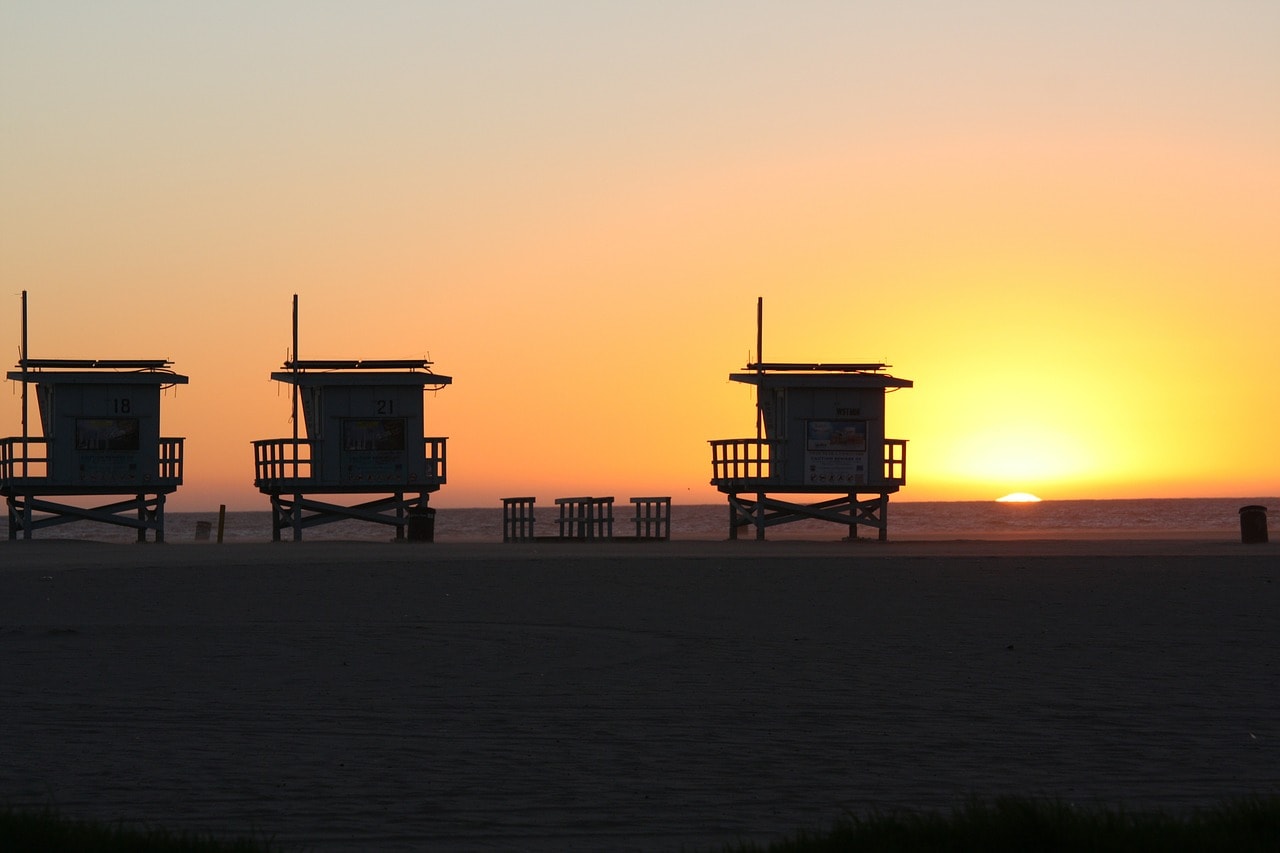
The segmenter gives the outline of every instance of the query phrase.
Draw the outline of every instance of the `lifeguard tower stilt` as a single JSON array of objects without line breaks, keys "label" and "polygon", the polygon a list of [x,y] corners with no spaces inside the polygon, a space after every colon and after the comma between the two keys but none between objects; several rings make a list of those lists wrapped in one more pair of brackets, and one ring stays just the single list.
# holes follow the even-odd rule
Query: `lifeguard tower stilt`
[{"label": "lifeguard tower stilt", "polygon": [[[875,529],[880,540],[887,540],[889,496],[906,483],[906,440],[885,437],[885,397],[889,391],[912,387],[913,382],[886,374],[887,364],[767,363],[759,355],[762,344],[758,327],[757,362],[746,365],[746,372],[730,374],[730,380],[757,386],[757,437],[712,440],[712,484],[729,497],[729,537],[736,540],[742,527],[754,526],[757,539],[764,539],[767,527],[814,518],[847,526],[849,539],[857,539],[859,524]],[[809,496],[836,495],[816,502],[805,502]],[[758,303],[758,325],[763,307]]]},{"label": "lifeguard tower stilt", "polygon": [[[394,526],[396,539],[404,539],[406,526],[412,539],[433,539],[433,511],[428,498],[446,482],[446,438],[424,436],[424,390],[441,388],[451,383],[450,377],[432,373],[428,360],[301,360],[297,358],[297,299],[295,295],[293,355],[271,379],[292,385],[294,437],[254,441],[256,487],[271,499],[273,540],[280,541],[282,532],[291,529],[293,541],[301,541],[303,529],[344,520],[356,520]],[[381,495],[352,505],[341,500],[344,495]],[[299,407],[306,424],[306,437],[299,437]]]},{"label": "lifeguard tower stilt", "polygon": [[[163,359],[34,359],[27,356],[26,296],[23,291],[23,338],[18,369],[8,373],[6,378],[23,383],[22,436],[0,439],[0,490],[8,506],[8,539],[31,539],[34,531],[83,520],[135,529],[139,543],[152,531],[156,542],[164,541],[164,500],[182,484],[184,439],[160,436],[160,402],[162,389],[188,382],[188,377],[170,371],[171,362]],[[42,428],[40,437],[28,434],[28,388],[35,388]],[[90,507],[65,502],[72,497],[102,498],[110,496],[122,498]]]}]

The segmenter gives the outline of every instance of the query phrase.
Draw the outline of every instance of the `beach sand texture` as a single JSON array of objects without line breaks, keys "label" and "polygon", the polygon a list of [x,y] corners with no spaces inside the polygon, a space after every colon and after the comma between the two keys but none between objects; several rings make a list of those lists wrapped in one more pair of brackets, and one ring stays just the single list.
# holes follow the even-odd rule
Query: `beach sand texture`
[{"label": "beach sand texture", "polygon": [[849,810],[952,807],[970,796],[1013,794],[1180,810],[1238,795],[1280,793],[1280,551],[1276,546],[1194,541],[823,543],[741,542],[576,545],[293,543],[250,545],[114,545],[43,541],[0,545],[0,658],[3,662],[0,806],[55,806],[69,816],[273,839],[290,850],[714,850],[735,839],[770,840],[804,829],[821,831]]}]

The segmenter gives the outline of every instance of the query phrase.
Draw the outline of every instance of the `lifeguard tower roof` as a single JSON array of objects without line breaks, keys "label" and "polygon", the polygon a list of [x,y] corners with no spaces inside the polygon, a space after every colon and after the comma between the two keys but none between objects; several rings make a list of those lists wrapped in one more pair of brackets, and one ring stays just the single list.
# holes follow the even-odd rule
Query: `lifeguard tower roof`
[{"label": "lifeguard tower roof", "polygon": [[814,387],[908,388],[913,387],[912,381],[899,378],[883,372],[890,365],[879,363],[756,363],[745,366],[749,373],[731,373],[729,379],[762,387],[786,387],[791,388]]},{"label": "lifeguard tower roof", "polygon": [[330,385],[401,385],[440,386],[451,384],[453,378],[431,372],[432,362],[424,359],[362,360],[321,359],[317,360],[290,360],[283,363],[282,370],[271,373],[271,379],[301,386]]},{"label": "lifeguard tower roof", "polygon": [[7,375],[8,380],[33,382],[39,384],[100,384],[106,382],[113,384],[188,384],[188,377],[169,370],[173,362],[166,359],[73,359],[50,358],[46,359],[27,359],[16,366],[21,369],[9,371]]}]

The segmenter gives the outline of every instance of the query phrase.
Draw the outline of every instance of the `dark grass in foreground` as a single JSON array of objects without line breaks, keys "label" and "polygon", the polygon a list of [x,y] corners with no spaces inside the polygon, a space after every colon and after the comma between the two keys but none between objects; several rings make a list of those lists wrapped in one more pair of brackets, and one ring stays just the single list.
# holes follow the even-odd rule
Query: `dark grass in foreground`
[{"label": "dark grass in foreground", "polygon": [[64,818],[52,811],[30,812],[3,810],[0,814],[0,851],[56,851],[60,853],[121,853],[139,851],[146,853],[265,853],[281,849],[268,843],[245,839],[228,841],[158,829],[136,829],[114,824],[95,823]]},{"label": "dark grass in foreground", "polygon": [[[1010,853],[1014,851],[1169,852],[1227,850],[1239,853],[1274,853],[1280,838],[1280,797],[1236,800],[1181,816],[1095,807],[1080,807],[1056,801],[1008,798],[987,803],[975,801],[950,813],[893,812],[848,818],[823,835],[805,833],[792,839],[765,846],[748,844],[728,845],[722,849],[739,853],[833,853],[852,850],[861,853],[970,853]],[[142,851],[153,853],[272,853],[287,849],[272,842],[248,839],[226,841],[157,829],[142,829],[67,819],[53,812],[0,811],[0,850],[44,850],[65,853],[104,853]]]},{"label": "dark grass in foreground", "polygon": [[738,853],[835,853],[840,850],[867,853],[917,851],[935,853],[1002,853],[1016,851],[1090,851],[1094,853],[1144,851],[1188,851],[1227,850],[1245,853],[1280,850],[1280,798],[1256,798],[1233,801],[1183,816],[1096,807],[1080,807],[1061,802],[1007,797],[988,803],[976,801],[949,814],[934,813],[894,812],[847,818],[825,835],[804,833],[792,839],[765,846],[745,844],[723,848]]}]

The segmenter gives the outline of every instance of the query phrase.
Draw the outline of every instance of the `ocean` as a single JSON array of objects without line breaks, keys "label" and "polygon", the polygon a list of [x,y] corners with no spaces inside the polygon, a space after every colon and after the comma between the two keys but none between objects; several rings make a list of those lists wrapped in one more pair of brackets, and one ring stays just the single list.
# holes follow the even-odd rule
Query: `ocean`
[{"label": "ocean", "polygon": [[[1088,538],[1170,538],[1187,536],[1237,538],[1240,534],[1239,508],[1250,505],[1265,505],[1273,515],[1280,511],[1280,497],[1262,498],[1209,498],[1047,501],[1020,504],[985,501],[921,502],[889,502],[889,540],[931,539]],[[437,508],[433,537],[440,542],[500,542],[502,538],[502,508]],[[678,540],[723,540],[728,538],[728,503],[672,506],[671,536]],[[393,527],[357,521],[341,521],[304,530],[304,541],[390,541],[394,535]],[[35,539],[74,539],[125,543],[136,540],[136,530],[87,522],[76,522],[35,531]],[[227,512],[223,534],[223,542],[271,542],[270,511]],[[802,521],[768,528],[767,539],[839,540],[847,536],[845,527],[821,521]],[[165,537],[168,542],[194,541],[201,522],[210,524],[215,539],[219,514],[216,509],[208,512],[167,512]],[[537,536],[556,534],[556,508],[549,503],[535,508]],[[615,535],[627,535],[632,531],[626,520],[631,506],[624,502],[615,505]],[[862,526],[860,536],[874,539],[876,531]],[[755,529],[745,529],[739,536],[752,539]]]}]

